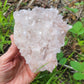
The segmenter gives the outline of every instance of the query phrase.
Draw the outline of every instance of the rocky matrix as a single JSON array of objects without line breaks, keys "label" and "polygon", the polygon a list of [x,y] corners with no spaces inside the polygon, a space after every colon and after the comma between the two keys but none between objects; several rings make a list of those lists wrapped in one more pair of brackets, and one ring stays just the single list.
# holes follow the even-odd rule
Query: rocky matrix
[{"label": "rocky matrix", "polygon": [[29,64],[30,68],[32,71],[32,72],[48,70],[48,71],[52,72],[52,71],[55,67],[57,64],[56,54],[60,52],[60,48],[64,45],[64,39],[67,32],[71,27],[71,26],[67,24],[67,23],[62,20],[62,16],[58,14],[58,10],[53,8],[48,9],[35,7],[34,9],[30,10],[22,10],[14,12],[15,25],[14,28],[14,39],[15,43],[18,48],[19,50],[20,48],[21,55],[26,59],[26,63]]}]

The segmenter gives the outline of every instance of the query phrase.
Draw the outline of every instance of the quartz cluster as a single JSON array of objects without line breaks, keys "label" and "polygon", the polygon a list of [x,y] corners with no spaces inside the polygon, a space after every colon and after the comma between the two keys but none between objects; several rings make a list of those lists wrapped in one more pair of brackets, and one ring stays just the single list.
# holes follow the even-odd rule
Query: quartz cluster
[{"label": "quartz cluster", "polygon": [[14,30],[14,39],[15,43],[18,48],[19,50],[20,48],[21,55],[24,56],[25,59],[27,64],[29,64],[29,66],[32,71],[32,72],[48,70],[48,71],[52,72],[52,71],[57,64],[56,54],[60,52],[60,48],[64,45],[64,39],[67,32],[71,27],[71,26],[67,24],[67,23],[62,20],[62,16],[58,14],[58,10],[54,8],[51,8],[47,9],[39,7],[35,7],[35,8],[31,10],[27,9],[29,10],[25,10],[15,11],[14,14],[15,23]]}]

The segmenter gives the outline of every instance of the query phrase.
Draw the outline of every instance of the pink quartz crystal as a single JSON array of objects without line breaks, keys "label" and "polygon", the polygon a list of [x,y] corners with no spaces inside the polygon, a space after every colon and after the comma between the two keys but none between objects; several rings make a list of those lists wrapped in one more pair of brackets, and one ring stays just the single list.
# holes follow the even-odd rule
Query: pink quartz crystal
[{"label": "pink quartz crystal", "polygon": [[55,67],[57,64],[56,54],[60,52],[60,48],[64,45],[64,39],[67,32],[71,27],[71,26],[67,24],[67,23],[62,20],[62,16],[58,14],[58,10],[53,8],[45,9],[46,8],[35,7],[34,9],[30,10],[22,10],[14,12],[15,25],[14,28],[14,39],[15,43],[18,48],[19,50],[20,48],[21,55],[24,56],[25,59],[27,64],[29,64],[30,68],[33,71],[31,72],[36,72],[37,70],[40,71],[48,70],[48,71],[52,72],[52,71]]}]

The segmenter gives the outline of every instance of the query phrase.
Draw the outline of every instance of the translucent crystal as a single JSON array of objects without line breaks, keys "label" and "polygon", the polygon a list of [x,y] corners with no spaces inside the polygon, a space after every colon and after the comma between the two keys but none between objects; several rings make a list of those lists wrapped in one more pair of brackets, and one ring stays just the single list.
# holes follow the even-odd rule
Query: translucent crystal
[{"label": "translucent crystal", "polygon": [[58,65],[57,64],[56,54],[60,52],[60,48],[64,45],[64,38],[67,32],[67,31],[72,27],[62,20],[62,16],[58,14],[58,10],[53,8],[48,9],[35,7],[34,9],[30,10],[22,10],[14,12],[15,25],[14,28],[14,40],[16,45],[20,50],[22,57],[23,55],[25,59],[27,64],[29,64],[30,68],[33,71],[31,72],[36,72],[37,70],[40,71],[48,70],[48,71],[52,72],[53,68]]}]

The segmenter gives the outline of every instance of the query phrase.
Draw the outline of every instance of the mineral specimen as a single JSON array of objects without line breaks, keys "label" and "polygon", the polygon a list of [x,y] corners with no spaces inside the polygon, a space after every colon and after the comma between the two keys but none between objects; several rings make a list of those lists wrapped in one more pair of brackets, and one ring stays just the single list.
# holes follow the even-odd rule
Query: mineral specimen
[{"label": "mineral specimen", "polygon": [[67,24],[67,23],[62,20],[62,16],[58,14],[58,10],[53,8],[45,9],[46,8],[35,7],[34,9],[30,10],[22,10],[14,12],[15,25],[14,28],[14,39],[15,43],[18,48],[19,50],[20,48],[21,55],[26,59],[26,63],[29,64],[30,68],[32,71],[32,72],[48,70],[48,71],[52,72],[52,71],[57,64],[56,54],[60,52],[60,47],[64,45],[64,38],[67,32],[71,27],[71,26]]}]

